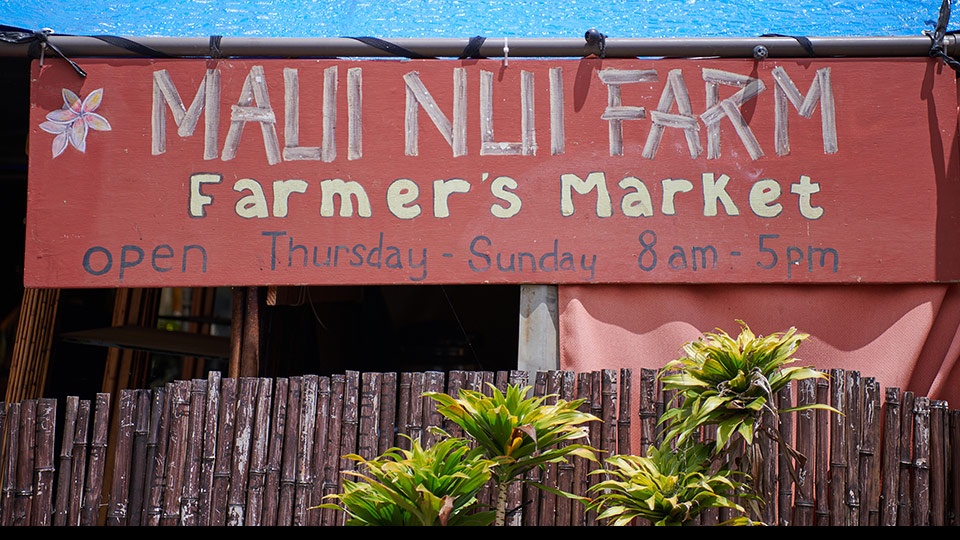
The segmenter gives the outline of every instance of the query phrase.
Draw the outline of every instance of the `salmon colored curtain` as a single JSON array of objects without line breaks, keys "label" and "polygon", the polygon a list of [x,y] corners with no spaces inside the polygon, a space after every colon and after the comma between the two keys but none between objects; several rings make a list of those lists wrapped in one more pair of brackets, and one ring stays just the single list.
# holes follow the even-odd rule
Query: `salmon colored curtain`
[{"label": "salmon colored curtain", "polygon": [[638,378],[640,368],[658,369],[681,354],[682,345],[718,328],[734,336],[740,332],[736,319],[744,320],[756,334],[768,334],[793,327],[812,336],[800,344],[795,365],[807,365],[822,369],[858,370],[862,377],[874,377],[881,388],[895,387],[934,399],[946,400],[951,409],[960,405],[960,284],[851,285],[656,285],[591,285],[559,287],[561,368],[577,371],[630,367]]}]

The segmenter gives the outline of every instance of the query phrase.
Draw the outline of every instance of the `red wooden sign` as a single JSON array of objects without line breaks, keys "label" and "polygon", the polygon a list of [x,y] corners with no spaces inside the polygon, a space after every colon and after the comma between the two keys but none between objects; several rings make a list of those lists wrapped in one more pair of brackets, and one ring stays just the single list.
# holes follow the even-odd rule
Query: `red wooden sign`
[{"label": "red wooden sign", "polygon": [[805,283],[928,282],[960,279],[956,73],[935,59],[708,60],[606,59],[523,60],[161,60],[93,59],[80,62],[86,78],[55,58],[33,66],[25,283],[27,287],[128,287],[328,284],[752,282]]}]

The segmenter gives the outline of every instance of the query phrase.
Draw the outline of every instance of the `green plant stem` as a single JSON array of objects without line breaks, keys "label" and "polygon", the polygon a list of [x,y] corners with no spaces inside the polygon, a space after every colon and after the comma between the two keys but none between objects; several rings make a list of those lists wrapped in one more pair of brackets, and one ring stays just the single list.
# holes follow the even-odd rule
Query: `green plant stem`
[{"label": "green plant stem", "polygon": [[502,482],[497,484],[497,504],[494,524],[497,526],[505,526],[507,500],[508,482]]}]

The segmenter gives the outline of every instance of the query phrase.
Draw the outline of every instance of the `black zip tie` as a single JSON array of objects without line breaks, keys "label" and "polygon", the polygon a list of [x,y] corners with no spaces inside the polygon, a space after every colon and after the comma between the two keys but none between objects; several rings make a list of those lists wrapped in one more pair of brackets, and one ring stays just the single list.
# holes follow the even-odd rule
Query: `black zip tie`
[{"label": "black zip tie", "polygon": [[470,40],[458,59],[475,58],[481,58],[479,51],[486,38],[481,36],[470,37]]},{"label": "black zip tie", "polygon": [[30,43],[31,47],[39,43],[40,51],[39,55],[42,60],[45,48],[49,48],[55,53],[69,63],[78,74],[82,77],[87,77],[86,72],[75,62],[65,56],[61,50],[48,40],[48,37],[53,31],[46,29],[35,31],[3,25],[0,28],[0,40],[12,43]]},{"label": "black zip tie", "polygon": [[146,57],[165,58],[173,58],[174,56],[162,52],[146,46],[129,39],[110,35],[91,35],[90,37],[100,40],[117,47],[122,48]]},{"label": "black zip tie", "polygon": [[958,72],[960,72],[960,63],[946,54],[943,44],[943,39],[946,33],[946,28],[949,21],[951,8],[949,0],[943,0],[940,10],[937,25],[934,32],[926,31],[922,32],[932,40],[931,48],[929,54],[930,57],[939,57],[943,59],[945,63]]},{"label": "black zip tie", "polygon": [[362,37],[352,37],[349,39],[354,39],[373,47],[390,53],[396,56],[400,56],[415,59],[430,59],[434,57],[423,55],[378,38],[364,36]]},{"label": "black zip tie", "polygon": [[808,54],[811,58],[816,56],[812,43],[807,37],[801,36],[795,36],[780,34],[764,34],[760,37],[787,37],[795,39],[804,49]]},{"label": "black zip tie", "polygon": [[218,35],[212,35],[209,39],[209,45],[210,57],[214,59],[219,59],[223,58],[222,52],[220,46],[222,36]]}]

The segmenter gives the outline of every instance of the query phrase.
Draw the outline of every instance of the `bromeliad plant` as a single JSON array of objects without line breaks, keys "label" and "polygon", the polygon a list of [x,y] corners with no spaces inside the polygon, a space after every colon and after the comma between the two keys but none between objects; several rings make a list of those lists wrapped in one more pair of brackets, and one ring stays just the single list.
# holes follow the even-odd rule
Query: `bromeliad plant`
[{"label": "bromeliad plant", "polygon": [[[764,415],[770,415],[778,421],[780,414],[817,408],[840,412],[828,405],[814,404],[778,410],[775,396],[791,382],[812,378],[825,378],[826,374],[812,368],[790,366],[799,345],[808,335],[791,328],[785,332],[756,336],[744,322],[738,320],[742,331],[735,339],[721,330],[684,345],[684,356],[666,365],[658,374],[665,391],[676,391],[675,399],[658,421],[663,430],[661,446],[651,448],[646,457],[612,456],[606,459],[607,468],[596,472],[608,478],[590,490],[596,494],[588,505],[613,524],[626,524],[638,516],[660,525],[689,524],[707,508],[722,508],[741,513],[724,524],[754,524],[738,501],[750,502],[753,513],[763,501],[757,492],[757,480],[760,476],[760,447],[757,436],[768,436],[800,464],[806,459],[780,438],[779,431],[764,424]],[[722,467],[737,462],[729,457],[740,454],[738,471]],[[715,428],[715,440],[707,440],[707,427]]]},{"label": "bromeliad plant", "polygon": [[472,448],[467,439],[447,437],[426,448],[421,447],[420,440],[411,440],[411,450],[394,447],[375,459],[367,460],[356,454],[343,456],[358,462],[357,470],[343,472],[359,480],[343,479],[343,493],[329,495],[324,498],[339,500],[340,504],[330,503],[322,504],[315,508],[333,508],[347,513],[346,525],[423,526],[486,526],[493,521],[494,511],[477,510],[477,494],[489,480],[494,462],[484,458],[481,449]]},{"label": "bromeliad plant", "polygon": [[725,525],[745,525],[752,524],[743,507],[735,501],[737,497],[749,497],[744,483],[736,478],[745,476],[736,471],[724,470],[712,471],[710,447],[699,443],[691,443],[679,448],[673,448],[668,445],[650,447],[646,456],[616,455],[606,459],[607,468],[592,471],[590,475],[605,475],[605,479],[591,486],[587,492],[597,494],[587,503],[587,508],[597,511],[599,520],[608,520],[609,525],[627,525],[638,518],[645,519],[655,526],[677,526],[691,524],[707,510],[725,508],[734,516],[720,524]]},{"label": "bromeliad plant", "polygon": [[735,434],[739,434],[747,445],[752,445],[756,434],[762,429],[761,418],[765,411],[774,414],[823,407],[818,404],[777,411],[774,396],[790,382],[811,378],[825,378],[826,374],[809,367],[788,366],[796,360],[793,356],[801,342],[809,336],[792,327],[786,331],[763,336],[756,336],[743,321],[738,320],[742,332],[734,339],[719,328],[716,333],[706,333],[702,338],[683,345],[684,356],[667,364],[660,372],[663,389],[676,391],[677,406],[667,411],[660,419],[660,424],[669,424],[665,439],[676,438],[678,445],[695,436],[703,426],[717,426],[716,451],[724,449]]},{"label": "bromeliad plant", "polygon": [[687,343],[683,348],[685,355],[665,366],[659,374],[665,390],[676,391],[676,406],[667,410],[661,417],[660,424],[666,426],[664,438],[682,445],[700,435],[708,425],[716,428],[714,453],[742,451],[741,469],[749,473],[754,482],[759,478],[760,446],[756,444],[758,435],[768,437],[779,445],[783,451],[801,463],[806,459],[780,438],[779,431],[763,423],[765,414],[779,422],[779,414],[812,409],[824,409],[839,413],[836,409],[824,404],[812,404],[782,409],[776,407],[776,395],[791,382],[814,378],[827,378],[826,374],[810,367],[790,366],[797,360],[794,356],[801,342],[810,336],[792,327],[785,331],[762,336],[755,335],[743,321],[737,320],[742,330],[735,339],[719,328],[716,333],[707,333],[700,339]]},{"label": "bromeliad plant", "polygon": [[[589,437],[584,424],[601,419],[577,409],[586,401],[582,399],[570,401],[559,399],[554,395],[527,397],[530,386],[509,385],[504,393],[493,385],[489,385],[491,395],[463,388],[456,398],[444,393],[430,392],[423,394],[437,401],[437,411],[462,428],[475,442],[486,458],[493,461],[492,474],[497,490],[497,500],[495,525],[505,525],[506,517],[507,488],[512,481],[523,481],[527,472],[551,462],[565,462],[570,456],[578,456],[596,462],[596,449],[587,444],[575,442]],[[576,496],[537,484],[538,488],[573,498]]]}]

